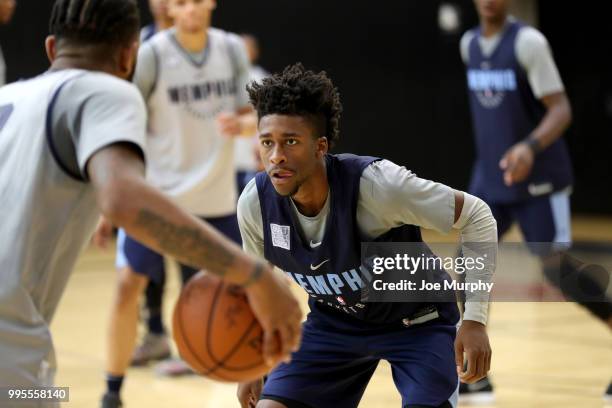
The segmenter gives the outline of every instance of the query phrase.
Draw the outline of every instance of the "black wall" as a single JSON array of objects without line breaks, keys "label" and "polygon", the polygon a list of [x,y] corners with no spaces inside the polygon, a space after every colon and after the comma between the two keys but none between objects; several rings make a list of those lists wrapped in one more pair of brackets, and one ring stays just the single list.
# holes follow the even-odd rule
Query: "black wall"
[{"label": "black wall", "polygon": [[[214,16],[214,25],[236,32],[250,32],[259,36],[263,49],[261,65],[274,72],[293,62],[301,61],[309,67],[328,71],[340,89],[345,109],[342,123],[341,141],[335,150],[383,156],[405,165],[421,176],[438,180],[458,188],[466,188],[473,158],[472,138],[463,69],[458,50],[459,34],[442,34],[437,27],[438,0],[388,0],[376,3],[363,0],[318,0],[298,1],[276,0],[220,0]],[[573,204],[575,212],[602,213],[612,214],[612,164],[609,158],[612,153],[612,67],[609,61],[612,51],[609,40],[612,36],[610,25],[606,25],[605,15],[571,2],[540,0],[540,27],[550,41],[574,108],[575,121],[567,136],[576,172],[576,183]],[[15,18],[11,25],[0,29],[0,39],[8,66],[10,80],[33,75],[46,68],[43,42],[52,1],[20,0]],[[462,31],[476,24],[477,20],[471,0],[454,0],[462,11]],[[144,22],[149,21],[145,0],[140,0]]]},{"label": "black wall", "polygon": [[608,15],[587,2],[579,6],[574,2],[564,2],[549,0],[540,0],[540,20],[541,28],[548,38],[561,71],[574,112],[574,122],[566,136],[572,156],[576,179],[572,204],[579,212],[612,213],[612,36],[612,26]]}]

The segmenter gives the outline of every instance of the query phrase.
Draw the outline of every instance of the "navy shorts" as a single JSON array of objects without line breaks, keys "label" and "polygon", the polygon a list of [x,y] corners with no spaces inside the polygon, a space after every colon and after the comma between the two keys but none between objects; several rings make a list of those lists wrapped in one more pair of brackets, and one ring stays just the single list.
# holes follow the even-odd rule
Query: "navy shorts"
[{"label": "navy shorts", "polygon": [[456,324],[436,321],[418,326],[404,327],[400,325],[383,331],[357,333],[344,332],[318,322],[311,314],[303,326],[303,339],[300,349],[293,354],[290,364],[282,364],[272,371],[265,383],[261,399],[275,400],[293,408],[357,408],[368,383],[381,359],[387,360],[391,366],[394,383],[402,398],[402,407],[419,406],[438,407],[442,405],[456,407],[459,383],[455,365],[454,342],[456,335]]},{"label": "navy shorts", "polygon": [[[561,191],[552,194],[533,198],[523,202],[508,204],[504,204],[487,202],[497,222],[498,234],[500,238],[510,229],[514,222],[518,222],[521,232],[531,251],[537,255],[545,255],[549,253],[568,249],[571,245],[571,223],[569,191]],[[481,197],[486,202],[486,198]]]},{"label": "navy shorts", "polygon": [[[117,243],[116,266],[119,269],[129,266],[135,272],[146,276],[153,282],[160,283],[165,273],[164,257],[125,234],[124,230],[120,229],[118,233]],[[233,214],[229,216],[213,218],[201,218],[236,243],[241,244],[241,238],[236,215]],[[196,269],[189,266],[181,265],[181,269],[184,271],[183,276],[195,274]]]}]

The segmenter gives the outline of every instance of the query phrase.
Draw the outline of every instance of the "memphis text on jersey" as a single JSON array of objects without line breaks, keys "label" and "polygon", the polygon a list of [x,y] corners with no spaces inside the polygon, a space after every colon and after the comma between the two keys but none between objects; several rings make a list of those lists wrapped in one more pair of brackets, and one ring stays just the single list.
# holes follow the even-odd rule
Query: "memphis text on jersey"
[{"label": "memphis text on jersey", "polygon": [[199,84],[191,85],[173,86],[168,89],[168,94],[169,98],[172,103],[188,103],[206,100],[212,97],[221,98],[227,96],[233,96],[237,94],[237,84],[234,78],[229,79],[204,82]]},{"label": "memphis text on jersey", "polygon": [[[355,300],[361,299],[361,290],[365,287],[360,272],[365,276],[371,276],[365,267],[360,266],[358,272],[355,268],[338,274],[334,273],[328,273],[317,275],[306,275],[285,271],[286,274],[294,280],[313,298],[319,298],[317,301],[344,311],[350,314],[357,314],[358,310],[366,307],[361,303]],[[311,269],[316,267],[319,265],[311,265]]]}]

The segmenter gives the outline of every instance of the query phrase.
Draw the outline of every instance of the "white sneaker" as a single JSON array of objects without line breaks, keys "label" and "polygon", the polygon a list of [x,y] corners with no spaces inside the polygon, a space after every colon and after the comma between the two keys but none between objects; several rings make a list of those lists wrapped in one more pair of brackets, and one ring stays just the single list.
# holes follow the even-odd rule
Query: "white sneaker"
[{"label": "white sneaker", "polygon": [[460,383],[459,392],[459,402],[468,405],[485,405],[492,404],[495,400],[495,398],[492,385],[488,379],[488,377],[486,377],[472,384]]},{"label": "white sneaker", "polygon": [[132,357],[131,366],[142,366],[148,364],[150,361],[161,360],[169,358],[171,354],[169,340],[167,334],[157,334],[147,333],[144,337],[142,342],[135,350]]},{"label": "white sneaker", "polygon": [[186,362],[179,358],[172,358],[161,362],[155,366],[155,371],[157,375],[168,377],[174,377],[186,375],[191,375],[196,373],[194,371]]}]

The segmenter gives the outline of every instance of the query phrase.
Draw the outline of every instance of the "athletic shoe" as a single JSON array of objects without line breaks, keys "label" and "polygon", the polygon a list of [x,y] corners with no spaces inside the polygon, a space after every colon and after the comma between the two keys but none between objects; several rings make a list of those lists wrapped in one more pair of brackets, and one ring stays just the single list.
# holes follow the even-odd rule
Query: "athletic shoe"
[{"label": "athletic shoe", "polygon": [[191,375],[195,373],[192,368],[180,358],[174,358],[163,361],[156,365],[155,370],[156,374],[167,377],[174,377],[186,375]]},{"label": "athletic shoe", "polygon": [[123,405],[120,398],[118,394],[114,393],[110,393],[108,392],[103,395],[101,402],[101,408],[121,408]]},{"label": "athletic shoe", "polygon": [[610,404],[612,407],[612,382],[611,382],[608,387],[603,397],[606,404]]},{"label": "athletic shoe", "polygon": [[495,399],[492,385],[488,379],[488,377],[486,377],[472,384],[460,383],[459,392],[459,402],[463,404],[472,405],[481,405],[493,403]]},{"label": "athletic shoe", "polygon": [[145,365],[151,361],[168,359],[171,356],[169,340],[167,334],[157,334],[147,333],[142,342],[135,350],[132,357],[131,366],[141,366]]}]

